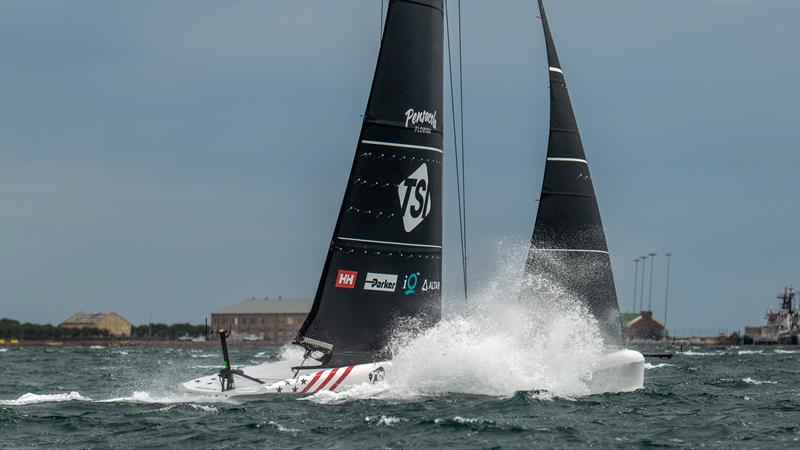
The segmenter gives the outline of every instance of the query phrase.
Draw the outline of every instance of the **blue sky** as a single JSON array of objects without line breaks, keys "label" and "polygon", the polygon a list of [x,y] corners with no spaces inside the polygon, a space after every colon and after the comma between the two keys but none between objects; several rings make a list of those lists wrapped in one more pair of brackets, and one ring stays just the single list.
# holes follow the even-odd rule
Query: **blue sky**
[{"label": "blue sky", "polygon": [[[76,311],[116,310],[137,324],[148,320],[201,322],[207,313],[252,296],[313,296],[348,172],[378,50],[379,2],[0,2],[0,316],[40,322],[59,322]],[[736,328],[759,322],[784,284],[800,285],[800,8],[798,1],[631,2],[625,1],[549,1],[546,7],[586,148],[606,228],[622,310],[632,305],[633,259],[647,252],[673,251],[670,328]],[[493,278],[500,260],[522,265],[535,214],[547,140],[548,78],[542,33],[534,2],[466,1],[462,3],[469,240],[472,255],[495,255],[498,249],[518,248],[500,257],[473,257],[470,285],[476,290]],[[453,158],[446,154],[445,303],[457,304],[460,275]],[[657,316],[663,311],[664,259],[656,260],[654,299]]]}]

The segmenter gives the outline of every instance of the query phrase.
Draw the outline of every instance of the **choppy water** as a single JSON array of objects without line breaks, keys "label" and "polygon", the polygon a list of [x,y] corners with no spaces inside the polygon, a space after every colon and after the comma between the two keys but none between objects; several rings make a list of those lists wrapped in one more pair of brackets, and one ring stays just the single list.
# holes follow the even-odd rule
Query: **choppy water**
[{"label": "choppy water", "polygon": [[[800,447],[800,351],[796,348],[741,348],[714,350],[693,348],[671,359],[648,362],[644,389],[633,393],[588,396],[558,392],[518,390],[499,395],[453,394],[429,388],[401,395],[361,392],[305,399],[288,396],[242,402],[213,402],[183,394],[175,385],[191,376],[212,372],[219,363],[218,353],[210,350],[73,348],[55,350],[27,348],[17,351],[0,351],[0,444],[4,447],[216,447],[231,446],[297,448],[304,447],[375,448],[463,447],[474,448],[540,448],[641,446],[751,448]],[[258,363],[277,357],[277,351],[241,351],[231,354],[237,363]],[[492,372],[490,367],[472,374],[473,379]],[[470,372],[455,364],[449,371]]]}]

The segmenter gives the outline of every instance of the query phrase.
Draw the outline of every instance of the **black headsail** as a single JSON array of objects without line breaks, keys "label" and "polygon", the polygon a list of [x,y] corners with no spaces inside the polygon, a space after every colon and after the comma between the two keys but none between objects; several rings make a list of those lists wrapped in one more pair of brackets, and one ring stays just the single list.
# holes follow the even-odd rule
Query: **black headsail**
[{"label": "black headsail", "polygon": [[389,5],[377,65],[348,183],[312,308],[295,341],[308,349],[318,349],[327,354],[322,360],[324,365],[332,367],[369,362],[381,356],[394,326],[408,318],[416,322],[416,326],[427,327],[438,321],[441,313],[442,177],[443,25],[443,0],[392,0]]},{"label": "black headsail", "polygon": [[550,79],[550,125],[547,158],[538,210],[526,266],[526,288],[532,289],[538,284],[531,281],[540,276],[554,281],[585,304],[598,321],[607,344],[616,345],[621,343],[621,325],[611,265],[601,219],[586,158],[564,78],[541,0],[539,0],[540,17],[544,28]]}]

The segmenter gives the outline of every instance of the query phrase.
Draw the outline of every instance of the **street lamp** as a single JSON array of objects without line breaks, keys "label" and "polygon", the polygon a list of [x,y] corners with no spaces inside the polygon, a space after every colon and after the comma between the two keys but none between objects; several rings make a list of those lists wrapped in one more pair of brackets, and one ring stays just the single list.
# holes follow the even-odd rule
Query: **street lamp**
[{"label": "street lamp", "polygon": [[638,275],[639,257],[634,260],[635,264],[635,268],[634,287],[634,293],[633,295],[634,299],[632,312],[635,313],[636,311],[637,294],[638,288]]},{"label": "street lamp", "polygon": [[670,259],[672,255],[671,253],[666,253],[667,261],[666,281],[665,296],[665,307],[664,322],[665,330],[667,324],[668,302],[669,289],[670,273]]},{"label": "street lamp", "polygon": [[645,282],[646,262],[647,256],[641,256],[640,259],[642,261],[642,265],[641,280],[639,292],[640,296],[639,310],[641,311],[643,308],[644,283]]},{"label": "street lamp", "polygon": [[649,253],[651,265],[650,263],[650,268],[649,293],[648,306],[648,310],[652,311],[652,299],[653,277],[654,261],[656,254],[657,253]]}]

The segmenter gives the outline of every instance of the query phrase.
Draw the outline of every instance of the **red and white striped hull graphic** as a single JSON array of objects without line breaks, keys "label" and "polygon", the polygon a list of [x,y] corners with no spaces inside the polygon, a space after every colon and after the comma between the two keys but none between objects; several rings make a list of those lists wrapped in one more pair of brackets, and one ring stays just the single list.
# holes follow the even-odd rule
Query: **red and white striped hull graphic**
[{"label": "red and white striped hull graphic", "polygon": [[[206,376],[183,384],[183,386],[192,392],[225,397],[249,396],[269,394],[291,394],[308,395],[320,392],[341,390],[346,387],[364,383],[373,383],[383,378],[384,368],[389,366],[391,362],[381,362],[347,366],[314,371],[307,371],[297,378],[288,378],[281,381],[262,384],[235,375],[235,389],[223,392],[220,391],[220,385],[217,375]],[[245,374],[262,379],[269,377],[275,379],[265,373],[265,369],[269,369],[269,363],[262,365],[245,367],[241,368]]]},{"label": "red and white striped hull graphic", "polygon": [[[312,378],[300,392],[301,393],[315,393],[324,390],[335,391],[338,386],[350,375],[354,367],[353,365],[342,368],[336,368],[320,371],[314,374]],[[301,377],[299,381],[308,380],[304,377]]]}]

